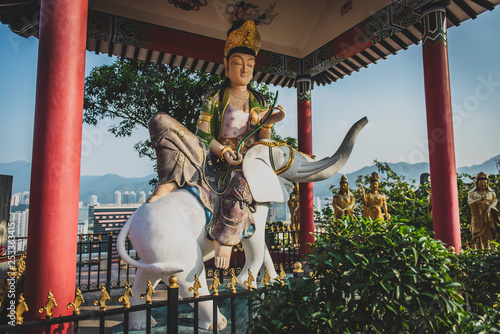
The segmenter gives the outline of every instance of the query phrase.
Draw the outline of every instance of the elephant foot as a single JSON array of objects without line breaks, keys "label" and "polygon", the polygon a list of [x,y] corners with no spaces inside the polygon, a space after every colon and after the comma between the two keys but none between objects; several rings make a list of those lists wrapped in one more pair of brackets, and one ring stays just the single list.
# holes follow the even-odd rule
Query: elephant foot
[{"label": "elephant foot", "polygon": [[[147,326],[148,325],[144,322],[143,321],[140,325],[136,323],[130,324],[129,326],[129,330],[145,330]],[[151,318],[151,327],[154,327],[157,323],[157,322],[152,316]]]},{"label": "elephant foot", "polygon": [[[198,325],[199,328],[207,330],[213,331],[213,322],[211,321],[205,321],[199,320]],[[217,328],[218,330],[222,330],[226,328],[228,323],[226,317],[222,316],[222,318],[217,324]]]},{"label": "elephant foot", "polygon": [[220,269],[227,269],[229,266],[232,249],[232,246],[224,245],[214,240],[215,252],[215,266]]}]

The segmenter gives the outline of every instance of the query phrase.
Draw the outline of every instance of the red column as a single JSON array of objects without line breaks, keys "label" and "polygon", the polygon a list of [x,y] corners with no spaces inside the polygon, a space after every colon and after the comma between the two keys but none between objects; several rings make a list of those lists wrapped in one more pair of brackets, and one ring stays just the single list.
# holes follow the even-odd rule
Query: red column
[{"label": "red column", "polygon": [[461,240],[457,180],[455,159],[451,99],[447,48],[446,21],[445,7],[435,7],[423,15],[423,59],[427,125],[432,198],[433,225],[436,238],[459,251],[461,247]]},{"label": "red column", "polygon": [[87,25],[88,0],[41,0],[41,8],[34,136],[32,160],[30,210],[29,221],[26,277],[24,295],[29,308],[27,320],[44,317],[37,310],[46,304],[49,289],[59,305],[54,310],[54,317],[71,314],[66,305],[74,300],[75,287],[79,188],[85,67],[85,53]]},{"label": "red column", "polygon": [[[311,80],[310,76],[305,76],[297,78],[298,108],[298,146],[300,151],[312,155],[312,129],[311,106]],[[305,244],[314,242],[314,238],[311,234],[314,230],[313,186],[313,183],[300,183],[299,188],[299,201],[300,223],[300,255],[301,257],[308,252],[310,248]]]}]

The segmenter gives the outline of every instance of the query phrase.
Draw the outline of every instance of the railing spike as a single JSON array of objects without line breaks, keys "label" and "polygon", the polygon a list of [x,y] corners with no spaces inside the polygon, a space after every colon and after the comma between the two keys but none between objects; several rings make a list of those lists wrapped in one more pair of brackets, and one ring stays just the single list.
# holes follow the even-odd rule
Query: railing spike
[{"label": "railing spike", "polygon": [[52,313],[53,308],[57,307],[58,305],[53,295],[50,289],[48,292],[47,299],[47,301],[44,307],[40,307],[39,309],[39,313],[43,313],[45,310],[46,314],[45,316],[46,318],[47,319],[51,319],[53,315],[53,311]]},{"label": "railing spike", "polygon": [[148,278],[147,283],[147,285],[146,292],[141,294],[140,297],[145,299],[145,303],[148,304],[152,304],[152,300],[151,296],[156,293],[155,292],[155,291],[152,284],[150,280]]},{"label": "railing spike", "polygon": [[[188,291],[193,293],[194,298],[199,298],[199,294],[198,290],[202,287],[201,283],[197,274],[195,274],[195,279],[193,287],[189,287]],[[216,274],[214,272],[214,278]]]},{"label": "railing spike", "polygon": [[99,299],[94,301],[94,305],[96,306],[99,305],[99,311],[106,311],[106,301],[111,299],[107,291],[105,285],[102,285],[101,288],[101,292],[100,297]]}]

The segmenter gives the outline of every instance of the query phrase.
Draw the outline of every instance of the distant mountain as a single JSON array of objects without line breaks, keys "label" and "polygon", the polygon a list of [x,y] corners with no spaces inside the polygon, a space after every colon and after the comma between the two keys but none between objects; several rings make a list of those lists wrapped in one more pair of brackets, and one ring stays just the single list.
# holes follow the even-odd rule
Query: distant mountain
[{"label": "distant mountain", "polygon": [[[153,174],[140,178],[127,178],[112,174],[100,176],[81,176],[80,181],[80,200],[87,204],[91,195],[97,195],[98,200],[101,204],[114,203],[114,194],[118,189],[122,194],[126,191],[135,191],[139,200],[139,192],[143,190],[147,194],[152,188],[148,182],[156,176]],[[0,174],[13,175],[13,193],[21,192],[29,190],[29,184],[31,170],[30,163],[23,161],[16,161],[9,163],[0,163]],[[408,183],[412,180],[419,182],[421,173],[429,173],[429,165],[426,163],[409,164],[404,162],[398,163],[389,163],[389,165],[398,175],[404,175]],[[494,174],[498,173],[495,160],[500,158],[500,154],[490,159],[479,165],[458,168],[456,172],[470,174],[474,175],[482,171],[488,174]],[[331,184],[338,186],[342,174],[342,170],[329,179],[314,184],[314,197],[326,198],[332,196],[328,186]],[[355,181],[359,175],[368,175],[377,170],[377,166],[373,165],[364,167],[357,171],[346,174],[352,189],[354,187]]]},{"label": "distant mountain", "polygon": [[[148,182],[156,176],[154,174],[141,178],[127,178],[112,174],[102,176],[81,176],[80,181],[80,200],[87,204],[89,203],[91,195],[97,195],[99,202],[103,204],[114,203],[114,194],[116,190],[122,191],[122,196],[125,191],[136,191],[138,201],[139,197],[139,192],[143,190],[147,194],[152,188]],[[31,164],[25,161],[17,161],[9,163],[0,163],[0,174],[9,175],[13,175],[13,181],[12,194],[20,192],[28,191],[30,187]]]},{"label": "distant mountain", "polygon": [[102,204],[114,203],[114,195],[115,191],[120,191],[123,197],[124,191],[135,191],[137,195],[137,200],[139,200],[139,192],[143,191],[147,194],[152,188],[148,182],[156,176],[153,174],[140,178],[127,178],[112,174],[108,174],[103,176],[82,176],[80,179],[80,201],[83,201],[85,205],[90,199],[90,195],[97,195],[98,201]]},{"label": "distant mountain", "polygon": [[20,192],[28,191],[30,187],[31,164],[25,161],[15,161],[8,163],[0,163],[0,174],[7,175],[12,175],[13,176],[12,194]]}]

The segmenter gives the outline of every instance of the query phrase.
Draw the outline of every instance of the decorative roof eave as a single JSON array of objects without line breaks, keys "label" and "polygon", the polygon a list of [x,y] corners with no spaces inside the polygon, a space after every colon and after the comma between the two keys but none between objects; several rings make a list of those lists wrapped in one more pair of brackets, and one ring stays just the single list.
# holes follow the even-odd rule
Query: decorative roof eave
[{"label": "decorative roof eave", "polygon": [[[422,38],[422,28],[420,22],[420,17],[416,22],[402,29],[395,29],[392,33],[377,41],[370,46],[356,53],[342,59],[337,60],[335,57],[330,57],[331,66],[324,66],[327,62],[320,63],[314,70],[320,68],[316,73],[312,73],[312,79],[316,84],[323,85],[339,80],[355,71],[359,71],[361,67],[366,67],[372,63],[376,63],[381,59],[386,59],[390,54],[395,54],[402,49],[406,50],[410,46],[414,44],[419,44]],[[446,5],[447,27],[457,26],[469,19],[474,19],[480,14],[488,10],[493,10],[500,2],[500,0],[451,0],[441,4]],[[433,1],[421,6],[415,6],[414,13],[417,15],[429,7],[435,5],[439,5],[439,1]],[[388,10],[394,11],[395,7],[401,5],[404,1],[398,1],[384,9],[378,13]],[[333,59],[337,61],[331,61]]]},{"label": "decorative roof eave", "polygon": [[[294,87],[297,74],[309,73],[316,84],[325,85],[336,81],[377,61],[419,42],[422,38],[420,22],[420,14],[427,6],[446,5],[447,21],[449,27],[458,25],[469,18],[475,18],[484,11],[494,9],[500,0],[395,0],[394,2],[326,44],[314,52],[301,59],[262,49],[257,58],[258,67],[254,73],[254,81],[286,87]],[[222,52],[224,45],[224,41],[139,21],[94,11],[89,11],[87,37],[87,50],[112,55],[190,69],[220,75],[224,73]],[[39,3],[35,1],[20,1],[18,5],[12,5],[12,1],[0,0],[0,21],[8,24],[13,32],[25,37],[38,36]]]}]

